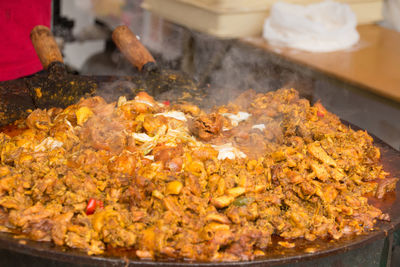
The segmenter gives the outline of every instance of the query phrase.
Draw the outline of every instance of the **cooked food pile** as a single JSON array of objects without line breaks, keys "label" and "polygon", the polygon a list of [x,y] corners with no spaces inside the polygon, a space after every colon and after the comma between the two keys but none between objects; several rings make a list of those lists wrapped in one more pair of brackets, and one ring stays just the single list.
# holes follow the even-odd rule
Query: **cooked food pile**
[{"label": "cooked food pile", "polygon": [[16,233],[38,241],[52,241],[57,245],[81,249],[92,255],[105,253],[108,248],[132,248],[137,257],[155,259],[164,257],[208,261],[250,260],[269,252],[272,234],[281,237],[280,246],[289,248],[295,246],[294,240],[337,239],[349,234],[361,234],[372,229],[376,220],[390,220],[389,215],[367,203],[367,194],[382,198],[387,191],[394,190],[397,180],[388,176],[379,163],[380,152],[366,131],[355,131],[344,125],[318,102],[313,107],[292,88],[264,94],[246,91],[231,103],[206,111],[190,103],[171,104],[158,102],[146,93],[139,93],[132,101],[120,96],[118,103],[107,103],[99,97],[85,99],[64,109],[35,110],[19,126],[25,129],[13,138],[0,132],[0,231]]}]

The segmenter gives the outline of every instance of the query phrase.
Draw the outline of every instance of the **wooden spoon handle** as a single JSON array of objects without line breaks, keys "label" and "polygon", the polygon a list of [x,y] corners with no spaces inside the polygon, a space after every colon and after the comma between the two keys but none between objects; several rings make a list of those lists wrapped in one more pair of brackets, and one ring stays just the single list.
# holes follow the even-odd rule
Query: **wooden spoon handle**
[{"label": "wooden spoon handle", "polygon": [[114,42],[119,49],[131,63],[135,66],[141,71],[144,65],[151,62],[156,63],[153,57],[150,53],[141,43],[136,37],[136,35],[126,26],[119,26],[112,32],[112,38]]},{"label": "wooden spoon handle", "polygon": [[30,38],[33,44],[35,50],[41,62],[42,66],[46,69],[48,69],[49,65],[53,62],[57,61],[63,63],[62,55],[56,42],[49,28],[45,26],[41,25],[36,25],[33,29],[30,34]]}]

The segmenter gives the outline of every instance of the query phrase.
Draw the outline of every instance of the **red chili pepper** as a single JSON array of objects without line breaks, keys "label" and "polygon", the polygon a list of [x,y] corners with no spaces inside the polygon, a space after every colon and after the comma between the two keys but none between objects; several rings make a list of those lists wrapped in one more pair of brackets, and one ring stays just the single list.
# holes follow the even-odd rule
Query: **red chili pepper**
[{"label": "red chili pepper", "polygon": [[324,113],[318,110],[317,112],[317,116],[321,118],[322,118],[326,115]]},{"label": "red chili pepper", "polygon": [[165,100],[164,102],[163,100],[163,104],[167,106],[171,105],[170,104],[170,101],[169,100]]},{"label": "red chili pepper", "polygon": [[96,199],[92,198],[90,198],[87,205],[86,210],[86,214],[89,215],[93,214],[96,208]]}]

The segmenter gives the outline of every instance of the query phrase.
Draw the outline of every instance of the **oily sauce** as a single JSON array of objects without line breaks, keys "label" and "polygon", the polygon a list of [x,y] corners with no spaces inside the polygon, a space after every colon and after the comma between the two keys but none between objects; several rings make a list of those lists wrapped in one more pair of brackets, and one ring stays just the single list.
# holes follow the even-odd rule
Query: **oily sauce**
[{"label": "oily sauce", "polygon": [[22,127],[19,125],[14,124],[10,124],[10,125],[0,127],[0,132],[2,132],[6,134],[11,137],[17,136],[18,135],[22,133],[23,131],[27,129],[26,127]]}]

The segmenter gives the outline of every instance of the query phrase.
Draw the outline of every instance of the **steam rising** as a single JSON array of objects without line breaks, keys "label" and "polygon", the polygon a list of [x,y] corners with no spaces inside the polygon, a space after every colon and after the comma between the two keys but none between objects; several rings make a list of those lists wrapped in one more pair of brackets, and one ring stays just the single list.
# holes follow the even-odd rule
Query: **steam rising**
[{"label": "steam rising", "polygon": [[122,77],[118,79],[113,81],[100,83],[100,86],[97,91],[97,95],[102,97],[108,102],[117,101],[120,96],[124,96],[128,99],[132,99],[140,90],[140,88],[138,84],[128,80],[124,80]]},{"label": "steam rising", "polygon": [[[302,96],[310,99],[312,94],[312,80],[302,75],[297,71],[293,71],[293,66],[277,57],[266,53],[265,51],[243,43],[230,40],[221,40],[202,34],[188,31],[178,27],[172,31],[168,26],[169,32],[163,32],[160,40],[150,39],[144,31],[141,40],[149,49],[162,69],[173,69],[186,73],[201,85],[207,95],[201,104],[203,108],[211,108],[217,105],[225,104],[234,99],[245,90],[253,89],[257,92],[263,93],[281,88],[294,88],[299,91]],[[145,90],[151,94],[153,88],[146,88],[145,82],[139,83],[140,73],[126,61],[118,51],[113,51],[102,57],[97,56],[99,63],[106,67],[106,72],[100,70],[95,66],[87,67],[83,73],[91,74],[120,75],[134,75],[134,79],[123,77],[119,80],[103,83],[99,91],[99,95],[104,97],[107,101],[114,101],[121,95],[125,95],[130,100],[138,91]],[[183,92],[173,93],[166,92],[161,95],[154,95],[158,99],[175,101],[175,96]],[[140,32],[140,27],[136,27],[136,32]],[[161,46],[166,49],[157,49]],[[157,30],[163,31],[165,27]],[[158,46],[153,43],[160,42]],[[171,90],[179,90],[178,87]]]},{"label": "steam rising", "polygon": [[263,50],[252,46],[230,40],[222,41],[196,33],[193,34],[195,40],[193,50],[194,50],[193,61],[195,71],[193,75],[196,79],[205,84],[205,89],[208,96],[205,102],[210,107],[217,105],[224,104],[234,99],[242,92],[249,89],[253,89],[257,92],[264,93],[282,88],[294,88],[299,91],[302,96],[311,99],[313,82],[312,79],[301,74],[305,70],[297,71],[293,71],[293,65],[277,57],[267,53]]},{"label": "steam rising", "polygon": [[[195,40],[186,44],[192,46],[181,49],[187,53],[194,52],[190,55],[181,55],[181,64],[176,64],[176,58],[170,63],[163,54],[154,55],[161,68],[176,67],[176,69],[187,73],[194,79],[204,84],[203,88],[207,95],[199,102],[189,98],[189,102],[193,101],[206,111],[211,111],[213,107],[223,105],[235,99],[246,90],[252,89],[257,93],[264,93],[281,88],[296,88],[304,96],[311,96],[312,81],[284,66],[285,62],[267,55],[264,51],[230,41],[219,42],[214,38],[206,37],[200,34],[192,33]],[[98,93],[108,101],[116,101],[120,95],[125,95],[128,100],[133,99],[138,92],[144,90],[152,94],[152,88],[145,88],[146,84],[139,80],[144,77],[136,72],[134,77],[122,77],[118,79],[103,83]],[[227,116],[234,126],[239,126],[234,135],[252,131],[271,132],[276,131],[279,123],[272,121],[260,121],[253,125],[246,125],[246,118],[242,119],[240,115],[247,114],[244,110],[239,110]],[[245,154],[239,149],[231,145],[220,143],[214,149],[221,148],[219,158],[243,157]],[[153,96],[159,100],[170,100],[171,104],[176,103],[177,99],[185,93],[178,88],[172,88],[172,91]],[[254,151],[260,150],[257,144],[248,143],[247,147]],[[128,68],[132,71],[134,67],[121,63],[118,68]],[[121,69],[122,74],[128,71]],[[162,42],[169,42],[165,38]]]}]

